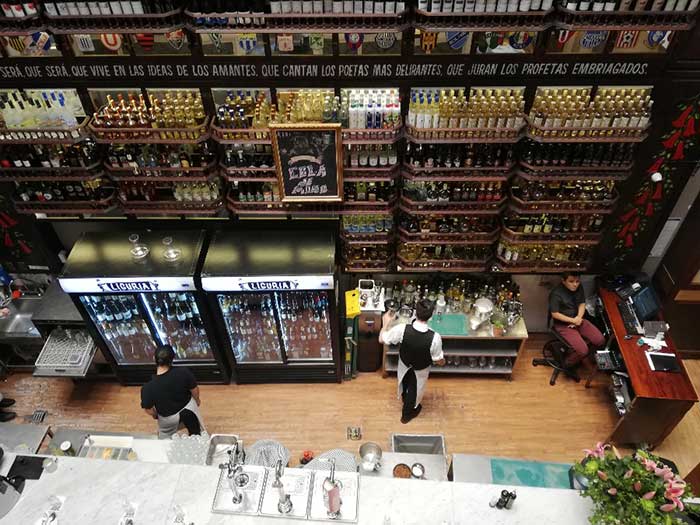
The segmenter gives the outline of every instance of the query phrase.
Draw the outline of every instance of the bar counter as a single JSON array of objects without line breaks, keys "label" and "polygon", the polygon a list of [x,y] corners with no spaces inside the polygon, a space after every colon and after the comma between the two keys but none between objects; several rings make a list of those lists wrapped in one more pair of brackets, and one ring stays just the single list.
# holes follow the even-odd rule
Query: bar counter
[{"label": "bar counter", "polygon": [[[221,525],[234,523],[238,525],[268,525],[299,524],[300,520],[225,515],[210,512],[220,470],[216,467],[58,457],[57,470],[50,473],[45,471],[39,480],[27,481],[23,494],[15,506],[0,522],[8,525],[40,523],[52,495],[65,499],[58,515],[58,522],[74,525],[118,524],[123,515],[125,497],[135,508],[134,525],[172,525],[175,518],[175,505],[180,505],[185,512],[185,524]],[[537,525],[587,525],[592,506],[574,490],[510,487],[486,484],[394,479],[362,476],[360,486],[359,525],[479,525],[484,524]],[[500,510],[489,507],[489,501],[504,488],[515,489],[518,497],[511,510]],[[0,472],[6,475],[15,455],[7,452],[0,467]]]}]

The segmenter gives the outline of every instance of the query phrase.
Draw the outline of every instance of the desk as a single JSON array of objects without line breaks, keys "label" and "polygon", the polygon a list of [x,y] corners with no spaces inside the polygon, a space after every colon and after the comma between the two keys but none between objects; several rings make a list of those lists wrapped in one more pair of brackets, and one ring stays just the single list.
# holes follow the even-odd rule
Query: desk
[{"label": "desk", "polygon": [[[652,448],[660,444],[681,420],[687,411],[699,400],[681,358],[677,356],[681,369],[680,373],[651,371],[644,351],[637,345],[638,335],[626,340],[624,337],[627,333],[617,306],[620,299],[617,294],[601,287],[599,293],[612,330],[625,363],[635,395],[626,413],[617,423],[609,439],[612,443],[633,444],[646,443]],[[677,353],[670,334],[665,334],[668,347],[665,351]]]},{"label": "desk", "polygon": [[5,450],[5,452],[26,452],[34,454],[38,452],[44,439],[49,432],[49,426],[40,424],[4,423],[0,425],[0,442]]}]

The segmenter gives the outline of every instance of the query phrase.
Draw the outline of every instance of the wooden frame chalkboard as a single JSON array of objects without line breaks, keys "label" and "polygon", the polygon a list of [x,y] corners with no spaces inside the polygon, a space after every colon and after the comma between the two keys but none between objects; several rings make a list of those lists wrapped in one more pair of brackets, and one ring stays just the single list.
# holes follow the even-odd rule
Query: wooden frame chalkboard
[{"label": "wooden frame chalkboard", "polygon": [[270,125],[273,150],[276,162],[280,194],[282,202],[341,202],[343,198],[343,156],[341,127],[339,123],[315,123],[301,124],[278,124]]}]

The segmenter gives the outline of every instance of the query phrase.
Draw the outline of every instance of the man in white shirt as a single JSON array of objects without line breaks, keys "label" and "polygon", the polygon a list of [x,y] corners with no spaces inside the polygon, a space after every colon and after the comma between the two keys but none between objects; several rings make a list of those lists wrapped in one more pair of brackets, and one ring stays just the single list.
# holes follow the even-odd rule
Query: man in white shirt
[{"label": "man in white shirt", "polygon": [[434,303],[427,299],[421,299],[416,306],[416,318],[411,325],[403,324],[395,325],[395,318],[392,313],[386,312],[383,317],[383,325],[379,335],[379,342],[388,345],[399,345],[399,358],[397,374],[398,384],[398,394],[403,398],[403,406],[401,422],[405,424],[417,416],[422,409],[421,402],[430,370],[431,365],[443,366],[445,362],[442,350],[442,341],[440,335],[429,328],[427,324],[434,310]]}]

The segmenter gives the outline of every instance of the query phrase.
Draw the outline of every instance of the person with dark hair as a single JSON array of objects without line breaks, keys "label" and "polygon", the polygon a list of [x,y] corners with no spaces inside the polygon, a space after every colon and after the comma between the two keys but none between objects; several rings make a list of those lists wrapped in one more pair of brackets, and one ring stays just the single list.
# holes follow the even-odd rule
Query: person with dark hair
[{"label": "person with dark hair", "polygon": [[392,313],[386,312],[383,317],[383,325],[379,334],[379,342],[390,345],[399,345],[399,360],[397,372],[398,384],[398,393],[403,401],[401,423],[407,423],[418,415],[422,408],[421,402],[430,370],[431,365],[443,366],[445,362],[442,350],[442,341],[440,335],[429,328],[427,323],[433,314],[435,303],[427,299],[421,299],[416,305],[416,318],[410,325],[404,324],[394,325],[396,318]]},{"label": "person with dark hair", "polygon": [[200,393],[195,377],[189,369],[181,366],[173,367],[175,353],[171,345],[162,345],[155,352],[156,375],[141,388],[141,405],[145,412],[158,421],[158,435],[160,439],[169,438],[174,434],[184,425],[190,434],[200,434],[204,427],[199,409],[200,403]]},{"label": "person with dark hair", "polygon": [[601,348],[605,343],[605,338],[596,326],[584,318],[585,310],[585,294],[581,284],[579,274],[574,272],[564,272],[561,276],[561,281],[549,294],[549,310],[553,323],[552,328],[570,345],[573,350],[566,358],[564,366],[568,368],[575,368],[589,353],[589,343],[595,348]]}]

